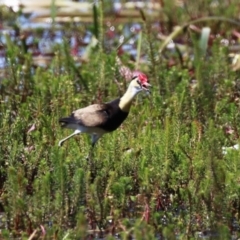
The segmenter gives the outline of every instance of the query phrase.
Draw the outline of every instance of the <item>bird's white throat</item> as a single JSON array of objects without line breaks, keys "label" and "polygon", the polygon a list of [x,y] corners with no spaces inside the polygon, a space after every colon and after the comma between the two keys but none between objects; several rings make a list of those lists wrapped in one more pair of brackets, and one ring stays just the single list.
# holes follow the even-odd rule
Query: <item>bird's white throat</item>
[{"label": "bird's white throat", "polygon": [[121,97],[119,105],[120,109],[125,112],[129,112],[130,110],[131,105],[133,100],[136,96],[136,95],[142,91],[142,89],[137,86],[132,86],[131,83],[127,90],[125,94]]}]

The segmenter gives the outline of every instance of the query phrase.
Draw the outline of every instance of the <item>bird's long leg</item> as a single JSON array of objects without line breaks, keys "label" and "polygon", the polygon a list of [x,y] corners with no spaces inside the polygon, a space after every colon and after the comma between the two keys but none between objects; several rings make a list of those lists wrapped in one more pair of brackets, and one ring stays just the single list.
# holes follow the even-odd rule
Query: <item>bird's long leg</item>
[{"label": "bird's long leg", "polygon": [[91,147],[89,151],[88,158],[87,158],[89,163],[90,177],[90,182],[93,183],[96,177],[97,173],[97,171],[94,160],[93,161],[94,153],[94,147],[99,138],[103,135],[101,134],[92,134],[91,136],[91,140],[92,142]]},{"label": "bird's long leg", "polygon": [[88,160],[91,159],[91,158],[93,154],[94,147],[96,144],[96,143],[98,140],[102,135],[103,134],[92,134],[91,136],[91,140],[92,144],[91,142],[91,147],[89,151],[88,157],[87,158]]},{"label": "bird's long leg", "polygon": [[75,132],[65,138],[59,141],[58,146],[62,146],[63,143],[68,139],[74,136],[75,135],[79,134],[80,133],[82,132],[78,129],[77,129],[74,131]]},{"label": "bird's long leg", "polygon": [[90,146],[89,152],[87,158],[87,159],[90,163],[91,164],[92,164],[92,160],[94,147],[96,142],[95,143],[94,138],[95,134],[94,133],[91,137],[92,143],[91,144],[91,148]]}]

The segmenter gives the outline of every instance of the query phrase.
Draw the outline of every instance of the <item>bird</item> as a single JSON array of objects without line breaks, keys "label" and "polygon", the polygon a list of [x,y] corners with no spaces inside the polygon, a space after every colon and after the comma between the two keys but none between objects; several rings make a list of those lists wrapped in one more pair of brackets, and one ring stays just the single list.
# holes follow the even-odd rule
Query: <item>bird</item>
[{"label": "bird", "polygon": [[139,71],[133,71],[132,79],[125,93],[122,97],[116,99],[110,102],[105,103],[93,104],[83,108],[73,111],[69,117],[64,117],[59,119],[59,122],[63,128],[73,129],[74,131],[72,134],[66,137],[59,141],[58,146],[62,146],[65,141],[74,136],[78,134],[85,133],[89,134],[91,137],[91,144],[93,148],[96,143],[104,134],[112,132],[118,128],[124,121],[127,117],[129,113],[133,100],[139,93],[143,91],[149,94],[150,90],[149,87],[151,86],[148,81],[147,76],[143,73]]}]

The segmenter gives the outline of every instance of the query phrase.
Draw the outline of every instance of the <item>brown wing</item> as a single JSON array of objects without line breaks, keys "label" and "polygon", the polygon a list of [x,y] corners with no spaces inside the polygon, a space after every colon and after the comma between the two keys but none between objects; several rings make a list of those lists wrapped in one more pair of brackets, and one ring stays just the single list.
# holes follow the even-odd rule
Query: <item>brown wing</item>
[{"label": "brown wing", "polygon": [[71,117],[73,117],[76,122],[77,123],[83,125],[87,127],[97,127],[103,124],[108,118],[108,106],[105,104],[94,104],[87,107],[80,109],[77,110],[73,112],[72,113]]}]

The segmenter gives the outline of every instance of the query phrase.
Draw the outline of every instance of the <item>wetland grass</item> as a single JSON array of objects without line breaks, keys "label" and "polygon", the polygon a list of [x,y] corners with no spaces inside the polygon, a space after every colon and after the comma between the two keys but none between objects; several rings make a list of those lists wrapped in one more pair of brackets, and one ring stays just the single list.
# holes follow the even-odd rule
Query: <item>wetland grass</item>
[{"label": "wetland grass", "polygon": [[[108,52],[104,46],[104,16],[101,12],[99,21],[95,15],[95,25],[94,30],[100,38],[102,44],[89,53],[88,62],[76,67],[66,43],[56,48],[55,56],[48,68],[33,68],[31,54],[27,53],[11,39],[7,38],[6,49],[7,71],[0,83],[0,216],[0,236],[4,239],[95,239],[99,238],[112,239],[176,239],[196,239],[207,236],[230,240],[230,235],[239,237],[239,214],[240,209],[239,182],[240,170],[239,151],[234,151],[226,155],[222,155],[222,146],[231,145],[239,140],[239,72],[232,70],[228,58],[229,48],[221,44],[219,38],[210,39],[210,35],[204,36],[188,28],[186,32],[177,32],[179,37],[185,36],[192,41],[182,53],[179,49],[171,53],[162,47],[165,43],[159,40],[156,32],[150,30],[150,23],[144,22],[138,49],[138,67],[148,73],[153,89],[150,97],[139,96],[134,103],[138,108],[132,108],[131,113],[121,128],[109,135],[104,136],[94,150],[94,181],[86,158],[90,147],[90,140],[87,136],[75,137],[61,148],[57,145],[62,136],[62,131],[58,124],[58,119],[75,109],[89,104],[108,101],[124,92],[126,84],[117,68],[115,51]],[[220,19],[218,23],[206,21],[214,36],[219,33],[219,26],[229,34],[233,26],[223,24]],[[166,5],[166,15],[170,23],[176,22],[175,16],[168,15],[170,5]],[[144,64],[139,61],[141,53],[146,53],[150,61]],[[182,25],[190,20],[180,10],[176,13],[181,16]],[[127,64],[128,54],[121,57],[122,61],[131,67],[131,63]],[[225,130],[227,124],[234,132],[228,135]],[[235,10],[229,4],[226,17]],[[207,40],[212,41],[210,46],[205,44]],[[170,35],[173,29],[168,25]],[[203,22],[197,26],[202,29]],[[215,10],[222,12],[220,7]]]}]

